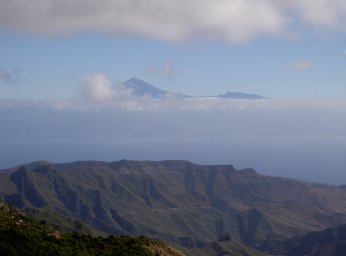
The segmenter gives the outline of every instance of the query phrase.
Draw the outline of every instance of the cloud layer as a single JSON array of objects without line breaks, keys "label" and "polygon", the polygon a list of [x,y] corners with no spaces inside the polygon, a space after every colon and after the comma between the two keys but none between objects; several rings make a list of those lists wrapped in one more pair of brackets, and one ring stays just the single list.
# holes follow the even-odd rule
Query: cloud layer
[{"label": "cloud layer", "polygon": [[230,0],[148,0],[144,1],[138,0],[106,0],[102,1],[92,0],[77,0],[73,1],[63,0],[34,0],[30,1],[20,0],[0,1],[0,27],[4,29],[15,30],[23,32],[44,35],[63,35],[84,32],[106,32],[117,36],[128,35],[142,36],[172,41],[182,41],[197,38],[209,38],[239,43],[263,35],[276,35],[289,34],[302,27],[309,27],[315,31],[330,29],[345,30],[343,25],[346,21],[346,2],[342,0]]},{"label": "cloud layer", "polygon": [[[81,77],[77,89],[78,96],[81,101],[71,102],[59,102],[55,103],[55,107],[61,109],[69,109],[69,108],[90,110],[95,108],[100,109],[109,109],[125,111],[214,111],[237,110],[269,110],[280,111],[288,109],[320,109],[329,110],[346,111],[346,103],[345,99],[337,99],[313,101],[282,100],[278,99],[265,99],[257,100],[235,99],[225,99],[217,97],[202,97],[190,98],[168,97],[160,99],[153,98],[147,95],[141,96],[134,95],[130,89],[128,89],[121,84],[114,84],[105,74],[94,74]],[[309,68],[306,63],[303,61],[291,65],[293,68],[302,69]]]}]

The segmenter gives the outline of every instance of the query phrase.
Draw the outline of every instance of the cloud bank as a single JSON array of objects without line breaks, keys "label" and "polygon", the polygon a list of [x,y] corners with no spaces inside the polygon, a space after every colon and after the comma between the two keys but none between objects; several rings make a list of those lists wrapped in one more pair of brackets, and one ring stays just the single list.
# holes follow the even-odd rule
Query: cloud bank
[{"label": "cloud bank", "polygon": [[[94,74],[81,77],[77,87],[78,99],[74,101],[56,102],[53,104],[55,108],[64,109],[82,109],[86,110],[99,109],[110,109],[124,111],[180,111],[211,111],[244,110],[267,110],[280,111],[290,109],[317,109],[344,111],[346,112],[346,100],[342,98],[338,99],[315,100],[313,101],[301,100],[263,99],[257,100],[235,99],[227,99],[207,96],[207,97],[186,98],[168,97],[160,99],[151,98],[147,95],[141,96],[134,95],[130,89],[128,89],[121,84],[114,84],[105,74]],[[292,68],[302,69],[306,69],[305,61],[292,64]]]},{"label": "cloud bank", "polygon": [[151,101],[125,101],[119,102],[111,107],[107,107],[78,105],[77,103],[61,105],[38,102],[0,102],[0,138],[33,138],[38,137],[67,138],[80,137],[84,138],[99,137],[134,138],[143,137],[147,138],[156,137],[206,137],[239,136],[346,136],[345,102],[342,107],[333,105],[329,102],[292,102],[268,101],[260,103],[251,101],[244,102],[220,99],[213,102],[196,100],[186,101],[177,100],[168,102],[159,100],[155,104]]},{"label": "cloud bank", "polygon": [[92,0],[77,0],[73,1],[63,0],[34,0],[28,1],[22,0],[0,1],[0,25],[2,29],[14,30],[27,33],[43,35],[63,35],[84,32],[104,32],[119,36],[130,35],[147,37],[176,42],[199,38],[223,40],[233,43],[244,42],[263,35],[280,35],[294,33],[303,27],[307,27],[318,32],[325,29],[333,29],[345,31],[346,15],[346,2],[342,0],[230,0],[148,0],[144,1],[138,0],[106,0],[102,1]]},{"label": "cloud bank", "polygon": [[313,101],[300,101],[273,99],[250,100],[240,99],[228,99],[216,97],[206,97],[192,98],[183,97],[153,98],[146,96],[137,96],[120,84],[114,84],[105,74],[95,74],[81,77],[77,87],[78,97],[72,100],[58,101],[0,100],[0,138],[25,137],[85,137],[85,138],[102,136],[107,137],[167,137],[231,136],[235,135],[272,136],[346,136],[346,99],[340,99]]}]

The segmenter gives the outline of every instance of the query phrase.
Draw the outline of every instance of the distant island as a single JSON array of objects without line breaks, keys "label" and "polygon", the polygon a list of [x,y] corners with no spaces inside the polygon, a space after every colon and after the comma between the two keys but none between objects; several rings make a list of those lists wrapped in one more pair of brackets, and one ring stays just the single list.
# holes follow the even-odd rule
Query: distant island
[{"label": "distant island", "polygon": [[[122,83],[125,88],[131,91],[132,95],[136,97],[143,97],[143,96],[155,99],[180,98],[198,98],[193,96],[176,93],[159,89],[156,87],[146,82],[135,77],[132,78]],[[203,97],[215,97],[225,99],[239,99],[252,100],[269,99],[259,95],[240,92],[227,92],[221,95],[215,96],[200,96]]]}]

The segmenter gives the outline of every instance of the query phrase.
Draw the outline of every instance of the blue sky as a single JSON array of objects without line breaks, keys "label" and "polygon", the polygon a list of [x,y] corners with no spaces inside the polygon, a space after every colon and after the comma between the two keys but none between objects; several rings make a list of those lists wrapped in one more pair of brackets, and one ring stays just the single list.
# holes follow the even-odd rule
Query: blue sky
[{"label": "blue sky", "polygon": [[[227,91],[240,91],[259,94],[277,99],[330,99],[346,97],[346,30],[343,22],[346,21],[346,9],[344,1],[284,1],[280,4],[270,0],[262,1],[205,1],[205,6],[200,5],[198,1],[184,1],[185,7],[178,1],[149,1],[144,5],[138,1],[128,1],[128,6],[120,1],[76,1],[72,3],[65,1],[35,1],[29,5],[25,1],[0,2],[0,98],[53,99],[70,99],[78,97],[76,89],[81,78],[95,74],[103,74],[115,85],[134,76],[144,80],[162,89],[196,96],[222,94]],[[35,9],[31,6],[42,6]],[[195,13],[196,17],[191,17]]]},{"label": "blue sky", "polygon": [[[144,160],[184,159],[207,164],[233,164],[237,167],[253,167],[264,173],[346,185],[346,162],[344,154],[346,146],[346,0],[96,0],[1,0],[0,8],[0,168],[38,160],[61,162],[80,160],[101,160],[112,161],[124,158]],[[153,99],[149,97],[136,97],[120,83],[134,76],[164,90],[195,96],[215,96],[230,91],[257,94],[271,98],[260,100],[233,100],[211,97]]]}]

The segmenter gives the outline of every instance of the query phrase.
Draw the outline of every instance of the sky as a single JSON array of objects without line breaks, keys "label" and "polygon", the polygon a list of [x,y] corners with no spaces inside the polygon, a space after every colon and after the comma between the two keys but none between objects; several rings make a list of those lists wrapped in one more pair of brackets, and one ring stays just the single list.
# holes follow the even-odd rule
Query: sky
[{"label": "sky", "polygon": [[[126,0],[73,0],[0,0],[0,169],[29,161],[44,160],[59,162],[79,160],[118,160],[122,158],[157,160],[182,158],[200,163],[233,164],[237,167],[254,167],[267,174],[280,175],[336,184],[346,184],[346,159],[346,85],[346,0]],[[123,86],[123,82],[133,77],[143,80],[163,90],[192,96],[196,98],[168,98],[160,100],[135,96]],[[261,95],[268,98],[260,100],[231,100],[205,96],[216,96],[230,91]]]},{"label": "sky", "polygon": [[0,98],[29,99],[70,99],[79,97],[76,88],[83,77],[99,74],[103,75],[115,85],[133,77],[140,78],[162,89],[197,96],[209,96],[222,94],[228,91],[240,91],[260,94],[271,98],[290,99],[332,99],[346,97],[346,78],[345,74],[346,62],[346,3],[342,0],[234,0],[230,1],[220,0],[156,1],[101,1],[34,0],[30,1],[16,0],[0,1]]}]

